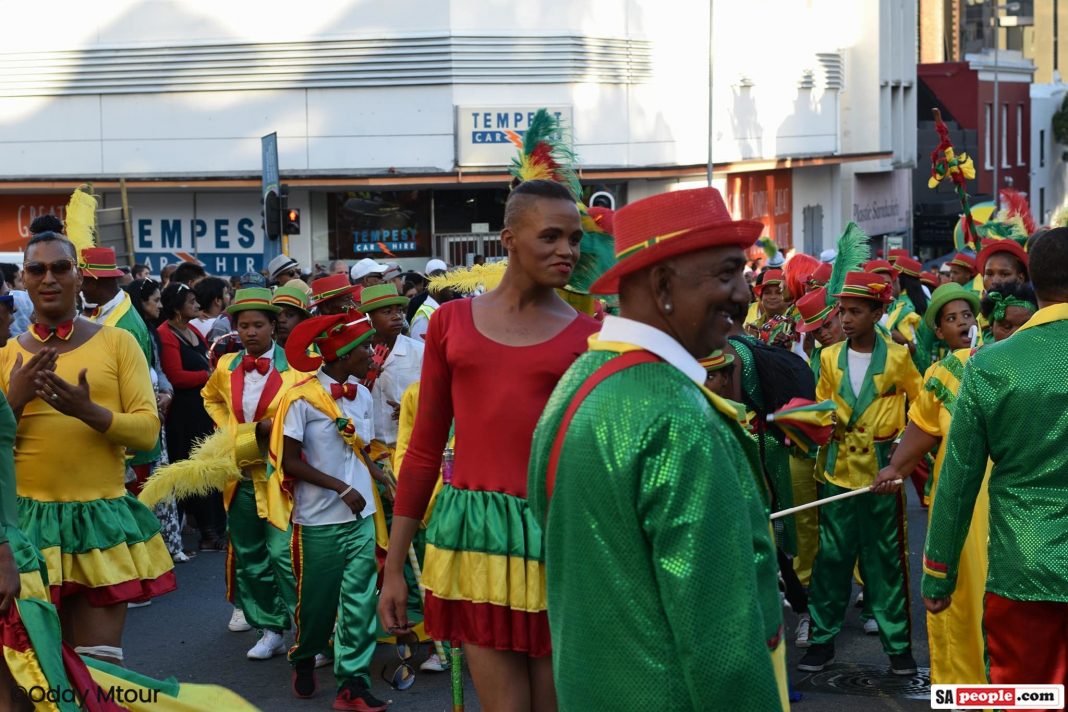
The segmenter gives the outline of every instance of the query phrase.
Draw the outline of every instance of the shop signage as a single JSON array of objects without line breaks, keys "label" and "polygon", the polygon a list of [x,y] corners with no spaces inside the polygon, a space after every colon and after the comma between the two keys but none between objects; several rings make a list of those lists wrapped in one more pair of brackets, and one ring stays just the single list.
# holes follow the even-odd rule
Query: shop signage
[{"label": "shop signage", "polygon": [[906,231],[909,225],[910,195],[910,171],[905,169],[872,173],[859,173],[855,175],[852,220],[870,236]]},{"label": "shop signage", "polygon": [[[573,127],[571,106],[521,106],[493,105],[489,106],[456,106],[456,119],[457,165],[468,167],[503,167],[508,165],[517,154],[517,148],[538,109],[545,108],[558,118],[567,132]],[[565,140],[570,143],[570,136],[565,132]]]}]

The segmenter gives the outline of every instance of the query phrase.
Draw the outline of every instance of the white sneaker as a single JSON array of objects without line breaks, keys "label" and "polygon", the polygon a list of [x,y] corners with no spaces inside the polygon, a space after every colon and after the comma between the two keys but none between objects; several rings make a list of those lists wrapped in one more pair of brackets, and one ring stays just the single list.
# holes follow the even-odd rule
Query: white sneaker
[{"label": "white sneaker", "polygon": [[252,628],[246,620],[243,611],[235,607],[228,625],[228,629],[233,632],[243,632],[251,630]]},{"label": "white sneaker", "polygon": [[127,605],[128,609],[145,607],[151,605],[152,602],[150,598],[149,600],[141,602],[128,602]]},{"label": "white sneaker", "polygon": [[864,602],[864,593],[863,589],[858,592],[853,604],[855,608],[863,608]]},{"label": "white sneaker", "polygon": [[796,630],[796,639],[795,643],[797,648],[808,648],[810,644],[809,640],[811,623],[809,614],[801,614]]},{"label": "white sneaker", "polygon": [[878,635],[880,631],[877,621],[873,618],[870,618],[866,620],[865,619],[863,627],[865,633],[869,635]]},{"label": "white sneaker", "polygon": [[285,652],[286,648],[281,634],[266,629],[259,641],[248,651],[247,655],[248,659],[257,660],[267,660],[274,656]]},{"label": "white sneaker", "polygon": [[314,661],[314,668],[320,668],[325,667],[333,663],[333,658],[329,656],[322,654],[316,654]]},{"label": "white sneaker", "polygon": [[443,660],[435,653],[431,653],[429,657],[421,664],[419,669],[422,671],[431,672],[443,672],[449,670],[449,663]]}]

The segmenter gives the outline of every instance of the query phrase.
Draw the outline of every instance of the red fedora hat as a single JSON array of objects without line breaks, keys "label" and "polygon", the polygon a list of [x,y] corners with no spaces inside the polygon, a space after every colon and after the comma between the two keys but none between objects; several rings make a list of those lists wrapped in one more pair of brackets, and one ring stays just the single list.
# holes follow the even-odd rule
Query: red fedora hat
[{"label": "red fedora hat", "polygon": [[310,286],[312,292],[310,296],[310,305],[314,307],[336,297],[354,293],[362,287],[358,285],[349,285],[348,274],[333,274],[313,281]]},{"label": "red fedora hat", "polygon": [[735,246],[745,249],[753,245],[764,229],[761,222],[732,219],[718,190],[709,187],[657,194],[616,210],[613,223],[617,263],[600,277],[590,288],[592,294],[614,294],[618,292],[620,278],[663,260],[690,252],[716,247]]},{"label": "red fedora hat", "polygon": [[123,273],[117,266],[115,249],[108,247],[88,247],[80,251],[79,267],[88,277],[97,278],[122,277]]}]

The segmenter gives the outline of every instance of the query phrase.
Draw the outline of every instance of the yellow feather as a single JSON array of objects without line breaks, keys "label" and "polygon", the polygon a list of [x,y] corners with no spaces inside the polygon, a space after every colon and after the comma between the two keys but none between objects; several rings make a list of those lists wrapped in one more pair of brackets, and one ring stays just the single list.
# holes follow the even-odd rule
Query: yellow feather
[{"label": "yellow feather", "polygon": [[228,483],[241,479],[241,471],[236,465],[233,432],[228,428],[222,428],[197,442],[190,453],[190,458],[161,467],[148,479],[138,497],[141,502],[150,507],[172,497],[178,499],[193,496],[208,494],[214,491],[222,491]]},{"label": "yellow feather", "polygon": [[1060,208],[1054,212],[1051,218],[1050,226],[1054,228],[1068,226],[1068,206]]},{"label": "yellow feather", "polygon": [[429,288],[431,292],[446,288],[462,293],[471,293],[480,287],[487,291],[495,288],[501,283],[507,264],[506,260],[484,265],[476,265],[469,268],[453,270],[445,274],[430,279]]},{"label": "yellow feather", "polygon": [[65,225],[66,235],[78,250],[79,254],[84,249],[94,246],[94,238],[96,231],[96,218],[97,200],[93,195],[79,187],[72,194],[66,210],[65,219]]}]

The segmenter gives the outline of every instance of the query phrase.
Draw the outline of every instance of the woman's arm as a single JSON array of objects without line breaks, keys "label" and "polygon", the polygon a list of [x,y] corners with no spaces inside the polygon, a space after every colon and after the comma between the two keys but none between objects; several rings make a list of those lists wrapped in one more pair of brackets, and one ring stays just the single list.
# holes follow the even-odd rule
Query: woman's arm
[{"label": "woman's arm", "polygon": [[180,346],[177,337],[168,324],[164,323],[158,330],[161,343],[161,360],[164,372],[173,387],[189,389],[202,387],[207,381],[210,375],[209,371],[193,371],[185,370],[182,365]]}]

